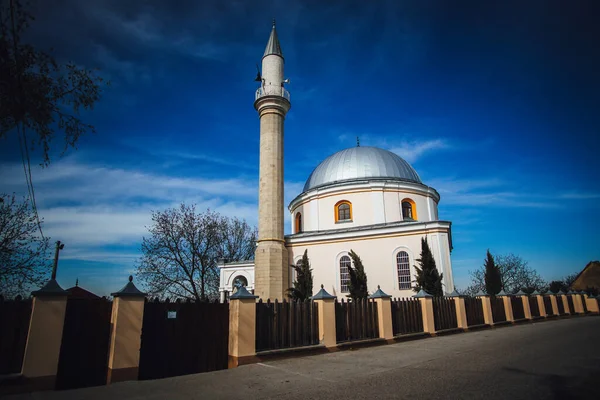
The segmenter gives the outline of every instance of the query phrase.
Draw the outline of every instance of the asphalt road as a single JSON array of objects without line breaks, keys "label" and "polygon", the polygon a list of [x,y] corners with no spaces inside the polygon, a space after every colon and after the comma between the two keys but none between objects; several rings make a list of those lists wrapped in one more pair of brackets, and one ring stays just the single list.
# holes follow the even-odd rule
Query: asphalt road
[{"label": "asphalt road", "polygon": [[600,398],[600,316],[582,317],[516,325],[394,344],[248,365],[234,369],[153,381],[117,383],[109,386],[58,392],[41,392],[6,397],[11,400],[39,399],[242,399],[410,399],[584,399]]}]

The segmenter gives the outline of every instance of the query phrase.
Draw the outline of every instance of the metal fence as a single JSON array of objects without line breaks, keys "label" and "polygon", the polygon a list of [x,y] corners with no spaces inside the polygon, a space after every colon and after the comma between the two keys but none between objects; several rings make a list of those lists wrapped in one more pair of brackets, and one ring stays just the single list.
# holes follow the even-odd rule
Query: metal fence
[{"label": "metal fence", "polygon": [[511,306],[513,314],[513,318],[514,320],[518,320],[525,319],[524,307],[523,302],[523,298],[520,296],[513,296],[515,297],[511,297]]},{"label": "metal fence", "polygon": [[24,300],[19,296],[14,300],[4,300],[0,295],[0,375],[20,372],[22,364],[27,338],[32,307],[32,299]]},{"label": "metal fence", "polygon": [[336,300],[335,305],[336,327],[336,339],[338,343],[379,337],[378,317],[377,306],[374,300],[368,299],[345,302],[343,298],[340,302]]},{"label": "metal fence", "polygon": [[436,331],[457,328],[458,328],[456,311],[455,302],[453,298],[438,297],[434,297],[433,301],[434,323]]},{"label": "metal fence", "polygon": [[567,295],[567,302],[569,310],[568,310],[571,314],[575,314],[575,308],[574,304],[573,295]]},{"label": "metal fence", "polygon": [[555,316],[552,304],[551,297],[547,295],[545,295],[544,297],[543,295],[543,300],[546,313],[547,316]]},{"label": "metal fence", "polygon": [[256,352],[271,350],[314,345],[319,343],[318,332],[318,309],[317,304],[310,300],[303,301],[287,301],[279,302],[276,299],[272,304],[268,299],[267,303],[260,300],[256,305]]},{"label": "metal fence", "polygon": [[563,302],[562,296],[558,295],[560,296],[556,296],[556,299],[558,310],[559,315],[565,315],[564,303]]},{"label": "metal fence", "polygon": [[470,326],[482,325],[485,324],[483,309],[482,298],[465,297],[464,300],[465,304],[465,308],[467,320],[467,325]]},{"label": "metal fence", "polygon": [[506,320],[506,316],[503,298],[499,297],[491,296],[490,300],[492,311],[492,317],[494,323],[505,322]]},{"label": "metal fence", "polygon": [[402,298],[398,299],[394,299],[391,303],[393,335],[398,335],[423,332],[423,322],[421,304],[418,299],[410,298]]},{"label": "metal fence", "polygon": [[532,318],[535,317],[540,317],[540,311],[538,302],[538,298],[534,296],[530,296],[529,299],[528,297],[529,301],[530,310]]}]

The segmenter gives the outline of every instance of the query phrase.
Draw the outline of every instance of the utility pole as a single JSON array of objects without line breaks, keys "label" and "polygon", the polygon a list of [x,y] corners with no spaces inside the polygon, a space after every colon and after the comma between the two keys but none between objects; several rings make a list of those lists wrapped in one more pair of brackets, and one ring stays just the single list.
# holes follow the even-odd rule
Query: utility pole
[{"label": "utility pole", "polygon": [[56,279],[57,267],[58,265],[59,251],[63,249],[64,248],[64,244],[63,244],[59,241],[56,242],[55,255],[51,279],[54,280]]}]

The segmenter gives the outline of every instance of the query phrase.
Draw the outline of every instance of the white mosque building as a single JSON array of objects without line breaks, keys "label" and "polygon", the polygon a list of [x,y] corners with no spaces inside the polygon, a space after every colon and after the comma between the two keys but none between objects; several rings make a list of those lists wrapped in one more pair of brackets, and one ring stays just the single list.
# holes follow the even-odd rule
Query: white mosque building
[{"label": "white mosque building", "polygon": [[[452,249],[451,222],[438,219],[439,192],[424,184],[412,166],[399,156],[389,151],[375,147],[357,146],[339,151],[319,163],[307,179],[302,192],[295,197],[287,207],[291,220],[292,234],[283,236],[283,219],[278,218],[276,211],[280,203],[283,211],[283,120],[291,105],[283,76],[283,56],[274,24],[262,62],[261,87],[257,90],[255,106],[261,117],[261,129],[259,207],[259,236],[255,261],[225,262],[220,264],[220,292],[222,301],[241,285],[263,298],[282,298],[286,289],[292,286],[293,269],[290,265],[298,263],[306,250],[313,270],[314,294],[322,283],[329,293],[341,298],[347,297],[349,280],[348,267],[352,263],[348,253],[352,250],[361,257],[368,280],[369,293],[373,293],[379,285],[384,292],[395,297],[406,297],[414,295],[415,265],[421,251],[421,239],[426,238],[434,256],[439,273],[443,273],[444,290],[451,293],[454,288],[450,253]],[[266,120],[267,115],[278,114],[277,120]],[[276,257],[264,255],[275,251]],[[283,257],[283,263],[276,258]]]}]

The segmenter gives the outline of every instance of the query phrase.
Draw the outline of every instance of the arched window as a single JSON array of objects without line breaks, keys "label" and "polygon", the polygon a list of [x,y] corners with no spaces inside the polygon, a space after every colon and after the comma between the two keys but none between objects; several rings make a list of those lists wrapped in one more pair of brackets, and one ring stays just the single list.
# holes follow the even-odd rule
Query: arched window
[{"label": "arched window", "polygon": [[413,200],[409,199],[404,199],[401,203],[402,207],[402,211],[403,219],[406,220],[417,220],[416,205]]},{"label": "arched window", "polygon": [[295,220],[295,233],[300,233],[303,231],[302,226],[302,216],[300,212],[299,211],[296,215]]},{"label": "arched window", "polygon": [[349,293],[349,285],[350,279],[349,270],[349,266],[351,266],[351,260],[349,256],[342,256],[340,259],[340,287],[342,293]]},{"label": "arched window", "polygon": [[352,204],[348,201],[343,200],[339,202],[335,205],[335,222],[350,221],[352,220]]},{"label": "arched window", "polygon": [[247,287],[248,285],[247,279],[243,276],[240,275],[240,276],[235,277],[232,284],[234,294],[241,286]]},{"label": "arched window", "polygon": [[410,265],[409,261],[409,257],[408,253],[404,251],[400,251],[396,257],[397,270],[398,278],[398,286],[400,290],[411,289]]}]

